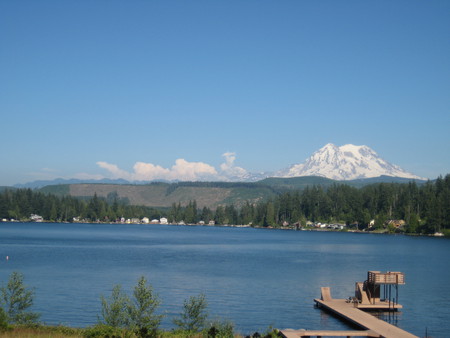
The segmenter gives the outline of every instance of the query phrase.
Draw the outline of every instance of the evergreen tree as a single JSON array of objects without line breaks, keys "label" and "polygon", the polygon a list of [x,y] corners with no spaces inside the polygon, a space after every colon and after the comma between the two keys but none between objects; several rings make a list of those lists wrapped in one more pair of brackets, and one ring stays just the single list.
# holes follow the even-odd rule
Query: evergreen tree
[{"label": "evergreen tree", "polygon": [[130,301],[126,294],[122,290],[120,285],[116,285],[113,289],[110,298],[105,298],[102,294],[101,299],[101,306],[102,304],[101,314],[102,318],[101,323],[112,327],[119,328],[124,328],[129,325],[129,321],[128,312]]},{"label": "evergreen tree", "polygon": [[225,211],[223,206],[218,206],[216,209],[215,215],[214,219],[216,224],[225,224]]},{"label": "evergreen tree", "polygon": [[139,335],[144,337],[151,336],[155,336],[163,316],[155,313],[160,303],[158,297],[154,292],[152,287],[147,283],[146,279],[142,276],[135,287],[133,293],[134,298],[133,299],[129,306],[129,310],[131,325],[133,327],[138,331]]},{"label": "evergreen tree", "polygon": [[174,319],[173,323],[182,330],[185,331],[192,332],[192,333],[201,331],[205,326],[208,315],[206,311],[207,306],[206,297],[201,293],[198,297],[192,296],[188,299],[190,300],[185,300],[183,306],[183,311],[180,315],[180,318]]},{"label": "evergreen tree", "polygon": [[40,315],[36,313],[27,310],[33,305],[34,299],[34,291],[26,287],[23,282],[24,278],[22,274],[18,272],[13,272],[10,276],[7,285],[0,288],[0,304],[4,307],[3,316],[6,314],[7,320],[10,324],[27,324],[36,323]]}]

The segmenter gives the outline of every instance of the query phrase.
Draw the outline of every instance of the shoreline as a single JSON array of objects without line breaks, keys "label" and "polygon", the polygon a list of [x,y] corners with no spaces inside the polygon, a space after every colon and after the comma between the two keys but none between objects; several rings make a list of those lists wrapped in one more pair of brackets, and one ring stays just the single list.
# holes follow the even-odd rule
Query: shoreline
[{"label": "shoreline", "polygon": [[268,226],[267,227],[256,225],[242,225],[220,224],[209,225],[207,224],[185,224],[169,223],[165,224],[155,223],[135,223],[113,222],[84,222],[80,221],[76,222],[65,222],[47,221],[45,220],[37,222],[33,221],[9,220],[1,219],[0,223],[32,223],[41,224],[39,223],[48,224],[98,224],[121,225],[138,225],[145,226],[166,225],[171,226],[204,227],[242,228],[249,228],[267,230],[299,231],[322,232],[352,233],[365,234],[394,235],[416,236],[425,237],[438,237],[449,238],[450,236],[440,232],[433,234],[425,234],[411,233],[397,232],[391,233],[387,231],[378,231],[380,230],[369,231],[350,229],[346,229],[342,230],[326,228],[320,228],[310,227],[300,228],[289,226],[282,226],[278,227]]}]

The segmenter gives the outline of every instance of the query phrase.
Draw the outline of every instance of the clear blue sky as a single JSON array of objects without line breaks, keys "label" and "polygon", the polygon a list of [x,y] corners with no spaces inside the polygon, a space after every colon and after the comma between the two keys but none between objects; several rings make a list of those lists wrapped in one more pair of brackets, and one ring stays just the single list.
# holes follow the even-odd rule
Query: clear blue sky
[{"label": "clear blue sky", "polygon": [[222,170],[273,171],[301,162],[327,143],[367,145],[388,161],[420,176],[431,178],[450,173],[450,1],[334,1],[117,1],[111,0],[95,1],[0,1],[0,108],[1,120],[0,143],[0,186],[59,177],[139,177],[145,173],[160,173],[165,176],[197,172],[214,175]]}]

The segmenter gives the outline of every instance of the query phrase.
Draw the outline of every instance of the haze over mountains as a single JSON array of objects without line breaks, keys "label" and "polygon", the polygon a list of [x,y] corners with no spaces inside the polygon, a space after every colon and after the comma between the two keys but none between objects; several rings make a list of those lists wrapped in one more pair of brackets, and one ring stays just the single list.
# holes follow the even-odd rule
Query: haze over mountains
[{"label": "haze over mountains", "polygon": [[[350,144],[344,145],[339,147],[333,144],[329,143],[314,153],[302,163],[294,164],[287,168],[274,172],[256,173],[252,173],[233,165],[234,158],[221,166],[221,175],[206,181],[245,182],[255,182],[269,177],[288,178],[310,176],[315,176],[327,178],[335,180],[350,180],[374,178],[383,176],[422,180],[424,179],[382,159],[376,152],[369,147],[364,145],[358,146]],[[94,180],[58,179],[51,181],[37,181],[24,184],[18,184],[14,187],[26,187],[37,188],[52,184],[100,183],[124,184],[129,183],[139,184],[150,182],[148,181],[135,181],[131,182],[125,178],[114,179]],[[176,182],[179,180],[166,180],[162,179],[158,181],[171,182]],[[199,181],[204,181],[207,179],[199,179]]]}]

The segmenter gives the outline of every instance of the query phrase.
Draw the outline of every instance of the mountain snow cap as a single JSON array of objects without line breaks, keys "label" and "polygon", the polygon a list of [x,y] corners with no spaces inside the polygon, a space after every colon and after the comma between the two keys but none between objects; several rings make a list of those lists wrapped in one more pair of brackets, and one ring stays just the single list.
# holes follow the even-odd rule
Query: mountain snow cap
[{"label": "mountain snow cap", "polygon": [[372,149],[366,145],[359,146],[351,144],[347,144],[339,147],[331,143],[329,143],[311,155],[304,163],[292,165],[291,167],[277,172],[276,176],[281,177],[319,176],[337,180],[349,180],[385,176],[398,177],[416,179],[423,179],[406,171],[399,167],[384,160]]}]

